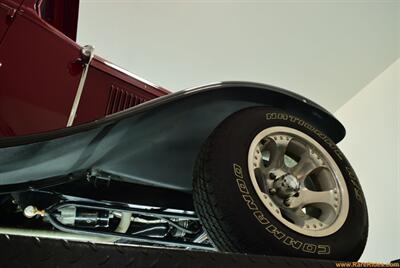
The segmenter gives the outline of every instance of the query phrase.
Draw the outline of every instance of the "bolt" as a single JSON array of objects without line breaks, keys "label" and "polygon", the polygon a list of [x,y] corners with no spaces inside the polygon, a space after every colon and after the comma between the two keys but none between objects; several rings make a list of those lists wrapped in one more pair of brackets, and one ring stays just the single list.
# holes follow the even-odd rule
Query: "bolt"
[{"label": "bolt", "polygon": [[24,210],[24,215],[28,218],[33,218],[36,214],[37,208],[32,206],[27,206]]},{"label": "bolt", "polygon": [[270,179],[275,180],[276,179],[276,175],[272,173],[269,174]]},{"label": "bolt", "polygon": [[23,212],[25,216],[25,217],[30,218],[32,218],[36,216],[37,215],[44,216],[44,211],[39,210],[35,207],[30,205],[30,206],[25,207],[24,211]]},{"label": "bolt", "polygon": [[289,207],[291,203],[289,199],[285,199],[284,201],[284,205]]},{"label": "bolt", "polygon": [[275,188],[271,188],[270,190],[269,188],[269,193],[272,195],[276,194],[276,192],[277,192]]}]

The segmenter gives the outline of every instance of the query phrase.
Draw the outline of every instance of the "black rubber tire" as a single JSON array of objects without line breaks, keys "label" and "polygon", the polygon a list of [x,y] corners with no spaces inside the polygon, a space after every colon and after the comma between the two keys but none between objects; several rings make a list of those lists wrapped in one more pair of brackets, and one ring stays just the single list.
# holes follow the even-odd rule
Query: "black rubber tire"
[{"label": "black rubber tire", "polygon": [[[204,144],[196,162],[194,171],[193,192],[195,208],[211,239],[221,251],[273,255],[332,259],[353,261],[358,260],[364,250],[368,233],[368,218],[365,200],[360,184],[353,170],[341,151],[337,147],[334,142],[313,124],[304,119],[299,115],[272,108],[262,107],[256,107],[240,111],[227,118],[219,125]],[[298,130],[310,136],[324,147],[336,162],[344,176],[348,190],[350,204],[347,219],[341,228],[333,234],[323,237],[316,237],[306,236],[292,230],[278,220],[266,209],[253,188],[247,166],[248,149],[252,140],[261,131],[272,126],[287,126]],[[246,198],[240,190],[237,183],[238,178],[234,168],[234,164],[242,170],[242,179],[245,183],[248,191]],[[252,207],[243,199],[251,200]]]},{"label": "black rubber tire", "polygon": [[237,268],[245,267],[249,268],[282,267],[316,268],[335,267],[335,263],[326,261],[313,261],[302,259],[234,254],[167,249],[163,248],[153,248],[125,246],[107,245],[68,241],[55,239],[41,239],[33,237],[24,237],[0,235],[0,267],[36,267],[45,268],[47,267],[56,268],[108,267],[117,268],[124,267],[157,268],[161,267],[170,268],[188,267],[195,268],[199,267],[208,268],[224,267]]}]

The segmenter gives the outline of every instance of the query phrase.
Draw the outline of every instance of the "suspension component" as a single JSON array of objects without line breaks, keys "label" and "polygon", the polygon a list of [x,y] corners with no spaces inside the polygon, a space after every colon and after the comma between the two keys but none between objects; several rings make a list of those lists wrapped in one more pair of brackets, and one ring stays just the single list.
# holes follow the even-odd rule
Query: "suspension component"
[{"label": "suspension component", "polygon": [[[185,211],[132,205],[128,206],[124,204],[95,202],[63,201],[52,206],[46,210],[45,219],[56,228],[64,232],[80,234],[85,236],[92,235],[97,238],[101,237],[105,241],[116,241],[120,239],[137,243],[151,244],[177,247],[192,248],[211,250],[215,250],[214,246],[204,236],[194,241],[203,231],[196,215],[190,211]],[[128,230],[124,228],[124,232],[118,232],[118,228],[113,230],[110,220],[114,217],[118,219],[126,218]]]}]

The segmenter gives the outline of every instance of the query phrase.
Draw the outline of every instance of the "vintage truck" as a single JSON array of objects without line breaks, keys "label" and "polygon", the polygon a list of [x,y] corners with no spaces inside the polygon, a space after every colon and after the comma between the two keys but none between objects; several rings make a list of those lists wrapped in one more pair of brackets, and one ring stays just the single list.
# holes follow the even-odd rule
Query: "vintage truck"
[{"label": "vintage truck", "polygon": [[79,241],[103,244],[112,243],[173,247],[189,249],[328,259],[357,260],[365,247],[368,230],[367,210],[362,189],[353,169],[336,145],[345,135],[345,128],[332,114],[307,98],[277,87],[256,83],[238,81],[215,83],[173,93],[136,76],[108,61],[95,55],[93,46],[76,44],[76,35],[79,4],[78,0],[0,0],[0,234]]}]

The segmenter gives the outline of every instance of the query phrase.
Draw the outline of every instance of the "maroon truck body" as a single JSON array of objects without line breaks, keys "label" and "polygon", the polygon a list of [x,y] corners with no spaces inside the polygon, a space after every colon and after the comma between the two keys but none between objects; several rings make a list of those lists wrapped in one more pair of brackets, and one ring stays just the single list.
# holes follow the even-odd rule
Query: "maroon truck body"
[{"label": "maroon truck body", "polygon": [[[62,15],[53,13],[49,10],[45,11],[47,15],[53,14],[53,21],[48,22],[42,17],[44,12],[42,6],[46,1],[27,0],[0,0],[0,137],[18,136],[50,131],[65,128],[77,91],[83,68],[79,61],[81,49],[68,35],[74,38],[76,30],[69,25],[76,25],[77,15],[69,14],[76,22],[63,23]],[[136,105],[151,99],[168,94],[167,90],[149,83],[126,72],[114,65],[99,57],[93,57],[73,125],[92,121]],[[68,1],[47,1],[59,4],[64,4]],[[55,28],[50,23],[62,30],[62,32]],[[72,10],[77,14],[77,9]],[[59,8],[53,10],[64,10]],[[79,1],[69,1],[70,3]]]}]

